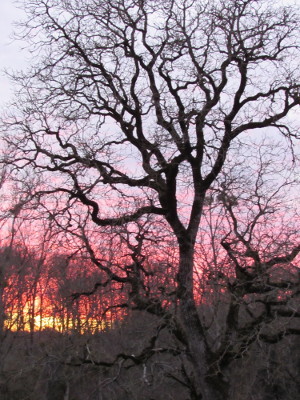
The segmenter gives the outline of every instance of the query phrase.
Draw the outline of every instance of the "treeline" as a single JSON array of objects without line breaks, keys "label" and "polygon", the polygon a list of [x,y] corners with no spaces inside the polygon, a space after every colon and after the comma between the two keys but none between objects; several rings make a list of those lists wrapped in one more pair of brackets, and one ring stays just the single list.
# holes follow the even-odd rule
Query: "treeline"
[{"label": "treeline", "polygon": [[38,255],[22,246],[0,248],[1,276],[2,280],[1,285],[2,330],[37,332],[50,328],[63,333],[74,331],[81,333],[88,332],[93,333],[101,331],[110,326],[117,319],[121,319],[126,313],[125,308],[113,306],[124,302],[125,292],[118,283],[112,282],[104,288],[96,289],[104,280],[103,273],[95,268],[90,262],[79,257],[73,259],[67,254],[54,254],[49,257],[38,258]]},{"label": "treeline", "polygon": [[[48,329],[52,329],[62,333],[72,332],[83,333],[96,333],[112,327],[113,323],[121,320],[128,314],[130,291],[128,284],[117,282],[108,278],[102,270],[83,254],[51,252],[39,254],[36,248],[29,249],[25,244],[16,244],[0,248],[0,269],[1,281],[0,285],[1,319],[1,330],[36,332]],[[149,295],[160,294],[162,298],[167,296],[175,287],[174,269],[171,264],[157,264],[147,272],[145,282]],[[134,269],[133,264],[120,261],[118,268],[125,271]],[[174,305],[171,297],[165,300],[164,305]]]}]

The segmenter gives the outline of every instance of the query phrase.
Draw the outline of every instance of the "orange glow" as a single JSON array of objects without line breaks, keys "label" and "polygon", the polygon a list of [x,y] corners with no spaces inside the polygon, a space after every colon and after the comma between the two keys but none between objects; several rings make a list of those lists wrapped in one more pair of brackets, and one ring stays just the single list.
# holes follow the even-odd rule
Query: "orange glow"
[{"label": "orange glow", "polygon": [[48,329],[52,329],[61,332],[67,332],[75,330],[80,333],[88,332],[93,333],[103,330],[110,326],[111,326],[111,319],[112,315],[106,315],[106,318],[94,318],[96,317],[85,313],[84,308],[89,305],[87,299],[85,302],[81,302],[79,309],[76,313],[71,314],[66,310],[61,310],[58,313],[55,309],[55,305],[50,303],[44,304],[41,303],[41,298],[37,295],[33,303],[28,301],[22,304],[15,302],[12,306],[6,313],[6,318],[4,324],[4,328],[15,332],[20,331],[34,332]]}]

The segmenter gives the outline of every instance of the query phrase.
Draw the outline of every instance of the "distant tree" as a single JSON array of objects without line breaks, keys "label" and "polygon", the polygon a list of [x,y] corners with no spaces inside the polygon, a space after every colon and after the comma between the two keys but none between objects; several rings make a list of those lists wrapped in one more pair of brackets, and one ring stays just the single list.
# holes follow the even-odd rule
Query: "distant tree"
[{"label": "distant tree", "polygon": [[[251,168],[251,173],[257,176],[256,187],[246,185],[235,190],[233,180],[230,185],[220,179],[240,140],[239,154],[248,155],[248,138],[258,136],[262,130],[273,139],[278,132],[292,144],[300,136],[292,118],[300,103],[299,58],[299,9],[261,0],[168,0],[160,1],[126,0],[86,1],[30,0],[25,3],[29,18],[23,25],[22,37],[29,41],[38,60],[29,71],[14,77],[19,86],[17,101],[2,120],[3,140],[7,145],[1,161],[20,179],[34,172],[35,181],[30,194],[33,203],[57,223],[60,229],[83,245],[92,260],[107,276],[108,281],[99,283],[100,287],[114,281],[127,288],[129,306],[155,314],[161,318],[161,329],[166,326],[177,339],[192,365],[192,373],[185,373],[193,399],[230,399],[230,384],[226,371],[254,340],[274,342],[286,335],[299,333],[299,328],[285,326],[271,333],[262,326],[285,314],[289,317],[298,314],[287,299],[297,296],[299,280],[298,265],[283,270],[289,275],[283,284],[275,271],[277,266],[293,263],[299,253],[300,247],[294,235],[289,236],[284,246],[278,233],[281,227],[276,225],[272,234],[259,235],[264,218],[277,212],[260,193],[260,169]],[[217,204],[225,211],[227,231],[218,239],[226,258],[223,268],[211,269],[209,280],[217,283],[229,301],[220,345],[213,346],[208,337],[209,330],[197,308],[198,293],[195,289],[195,271],[201,267],[196,252],[208,204]],[[152,291],[153,261],[160,251],[177,258],[174,291],[160,285],[160,290]],[[141,364],[154,353],[155,337],[141,354],[127,359]],[[262,306],[263,312],[254,314],[247,305],[249,301]],[[243,306],[250,315],[250,322],[240,323]],[[213,290],[207,286],[203,288],[208,294]]]}]

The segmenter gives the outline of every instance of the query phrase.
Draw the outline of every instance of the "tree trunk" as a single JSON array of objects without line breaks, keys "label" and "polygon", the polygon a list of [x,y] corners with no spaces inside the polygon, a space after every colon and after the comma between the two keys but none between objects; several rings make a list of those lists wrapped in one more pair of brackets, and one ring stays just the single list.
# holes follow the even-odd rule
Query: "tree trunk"
[{"label": "tree trunk", "polygon": [[208,355],[209,350],[205,338],[205,333],[198,314],[193,291],[193,261],[194,251],[192,247],[188,249],[180,251],[180,260],[178,278],[179,287],[180,311],[182,326],[186,337],[188,349],[188,355],[193,367],[193,376],[190,377],[193,385],[193,400],[226,400],[228,397],[227,390],[220,392],[219,385],[215,385],[206,378],[209,370]]}]

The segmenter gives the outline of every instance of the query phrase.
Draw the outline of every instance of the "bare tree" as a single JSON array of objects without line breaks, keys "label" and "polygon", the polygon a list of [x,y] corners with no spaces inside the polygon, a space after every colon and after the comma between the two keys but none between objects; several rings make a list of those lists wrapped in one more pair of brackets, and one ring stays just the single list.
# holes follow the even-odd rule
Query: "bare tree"
[{"label": "bare tree", "polygon": [[[31,198],[67,232],[81,239],[94,263],[107,274],[108,279],[129,286],[129,304],[165,318],[165,324],[172,324],[172,331],[186,347],[188,356],[193,366],[193,374],[189,377],[195,399],[228,399],[228,384],[221,370],[211,373],[212,365],[216,365],[212,356],[205,333],[206,329],[197,311],[194,286],[195,251],[200,224],[209,191],[218,186],[218,178],[238,137],[243,141],[265,129],[272,138],[279,132],[292,143],[297,137],[297,129],[290,115],[299,105],[299,10],[262,0],[221,0],[217,1],[183,0],[150,1],[134,0],[102,1],[90,0],[83,3],[75,0],[29,0],[25,3],[29,18],[23,25],[23,37],[32,43],[32,50],[39,58],[31,70],[14,77],[19,85],[19,100],[4,119],[4,140],[8,146],[2,161],[20,175],[33,168],[38,179]],[[171,242],[174,238],[178,259],[174,304],[179,306],[179,319],[162,302],[162,292],[153,297],[142,280],[150,274],[145,267],[145,247],[156,236],[156,227],[164,223]],[[238,260],[236,247],[238,242],[259,269],[294,260],[300,251],[299,244],[278,250],[281,255],[260,259],[247,239],[254,229],[253,222],[242,231],[237,223],[233,199],[220,188],[219,200],[223,203],[233,227],[221,243],[235,267],[236,279],[240,273],[247,281],[251,272]],[[90,231],[80,229],[82,220],[90,219],[102,234],[110,235],[112,244],[116,244],[125,228],[131,234],[126,238],[132,262],[117,267],[112,258],[104,260]],[[238,308],[232,302],[228,320],[227,345],[232,343],[231,328]],[[153,230],[139,231],[139,227],[150,218],[153,222]],[[241,285],[236,285],[231,297],[240,295]],[[246,284],[241,288],[254,290],[256,283]],[[246,144],[240,151],[248,152]]]}]

